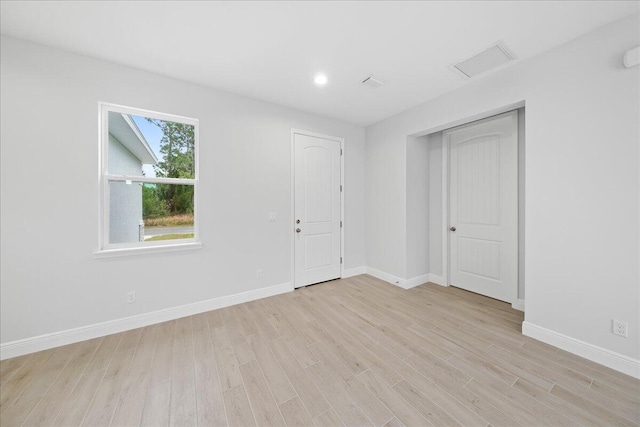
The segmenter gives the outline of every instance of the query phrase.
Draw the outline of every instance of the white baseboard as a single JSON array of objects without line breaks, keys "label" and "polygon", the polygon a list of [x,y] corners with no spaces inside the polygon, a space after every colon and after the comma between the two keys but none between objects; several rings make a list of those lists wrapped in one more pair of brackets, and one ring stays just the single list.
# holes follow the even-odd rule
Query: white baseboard
[{"label": "white baseboard", "polygon": [[429,282],[429,274],[419,276],[409,279],[403,279],[370,267],[366,267],[366,273],[379,279],[400,287],[404,289],[409,289],[420,285]]},{"label": "white baseboard", "polygon": [[392,275],[370,267],[366,267],[366,274],[368,274],[379,279],[395,285],[401,287],[401,279],[398,277]]},{"label": "white baseboard", "polygon": [[542,327],[533,324],[525,321],[522,326],[522,331],[523,335],[536,339],[582,357],[633,377],[640,379],[640,360],[629,357],[612,351]]},{"label": "white baseboard", "polygon": [[517,299],[516,301],[512,303],[512,308],[523,312],[525,311],[525,300],[523,299]]},{"label": "white baseboard", "polygon": [[348,269],[343,270],[342,277],[343,278],[347,278],[359,275],[366,274],[367,270],[368,269],[364,266],[360,266],[362,267],[359,267]]},{"label": "white baseboard", "polygon": [[428,273],[426,274],[409,279],[404,279],[404,282],[402,287],[405,289],[409,289],[429,282],[430,280],[430,276]]},{"label": "white baseboard", "polygon": [[429,282],[442,286],[448,286],[448,284],[446,284],[444,277],[431,273],[429,273]]},{"label": "white baseboard", "polygon": [[0,344],[0,360],[6,359],[94,338],[121,332],[217,309],[271,296],[293,291],[292,283],[285,283],[268,287],[179,306],[100,323],[15,341]]}]

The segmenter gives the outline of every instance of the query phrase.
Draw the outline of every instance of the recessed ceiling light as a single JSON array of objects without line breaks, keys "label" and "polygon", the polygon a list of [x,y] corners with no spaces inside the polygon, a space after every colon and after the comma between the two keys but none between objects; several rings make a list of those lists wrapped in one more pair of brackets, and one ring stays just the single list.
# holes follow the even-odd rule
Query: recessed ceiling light
[{"label": "recessed ceiling light", "polygon": [[323,86],[327,84],[328,80],[327,76],[323,74],[317,74],[314,78],[314,83],[319,86]]}]

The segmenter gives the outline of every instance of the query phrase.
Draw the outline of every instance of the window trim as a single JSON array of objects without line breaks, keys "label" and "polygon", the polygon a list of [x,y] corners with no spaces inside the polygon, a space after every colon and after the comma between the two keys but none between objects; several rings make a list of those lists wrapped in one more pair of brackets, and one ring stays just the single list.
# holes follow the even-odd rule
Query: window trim
[{"label": "window trim", "polygon": [[[175,251],[201,248],[199,229],[199,119],[109,103],[99,102],[98,177],[99,191],[99,223],[98,250],[93,253],[96,258]],[[194,126],[194,162],[195,172],[194,179],[147,177],[141,176],[113,175],[108,173],[108,151],[109,141],[108,112],[114,112],[185,124]],[[109,182],[126,182],[127,181],[142,183],[161,183],[189,185],[194,185],[194,237],[189,239],[182,239],[148,242],[138,242],[109,244],[109,215],[110,205]]]}]

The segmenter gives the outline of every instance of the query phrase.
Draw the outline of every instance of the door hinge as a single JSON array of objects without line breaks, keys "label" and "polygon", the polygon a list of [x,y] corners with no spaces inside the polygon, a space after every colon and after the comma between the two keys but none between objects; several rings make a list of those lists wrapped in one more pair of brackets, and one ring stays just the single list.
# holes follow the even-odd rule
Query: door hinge
[{"label": "door hinge", "polygon": [[343,262],[342,257],[340,257],[340,262],[342,265]]},{"label": "door hinge", "polygon": [[341,220],[340,222],[340,226],[342,229],[343,225],[343,223]]},{"label": "door hinge", "polygon": [[343,151],[344,150],[340,149],[340,155],[343,155]]},{"label": "door hinge", "polygon": [[341,184],[340,186],[340,192],[344,191],[343,190],[343,186]]}]

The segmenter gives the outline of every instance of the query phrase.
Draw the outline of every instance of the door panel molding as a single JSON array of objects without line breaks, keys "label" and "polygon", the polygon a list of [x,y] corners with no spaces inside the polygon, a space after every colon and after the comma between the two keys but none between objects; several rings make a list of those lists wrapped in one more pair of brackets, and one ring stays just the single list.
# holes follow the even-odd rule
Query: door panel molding
[{"label": "door panel molding", "polygon": [[295,141],[296,135],[300,135],[334,141],[340,143],[340,185],[342,190],[340,193],[340,220],[341,224],[340,233],[340,278],[344,278],[345,254],[345,246],[344,242],[345,230],[347,226],[344,213],[345,206],[344,197],[346,189],[344,167],[345,149],[344,138],[293,128],[291,130],[291,151],[290,186],[291,198],[290,204],[291,214],[290,218],[291,260],[291,282],[295,290],[295,251],[295,239],[296,237],[295,216]]}]

